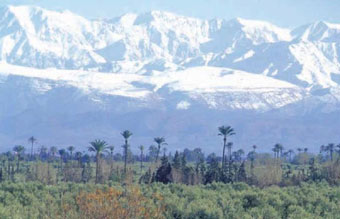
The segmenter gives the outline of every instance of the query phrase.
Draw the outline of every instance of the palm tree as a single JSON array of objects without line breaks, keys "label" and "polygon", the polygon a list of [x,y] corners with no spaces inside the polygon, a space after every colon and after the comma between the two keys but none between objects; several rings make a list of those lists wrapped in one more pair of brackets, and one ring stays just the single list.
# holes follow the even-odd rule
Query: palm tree
[{"label": "palm tree", "polygon": [[66,154],[66,150],[65,149],[62,149],[58,150],[58,151],[60,158],[60,169],[62,169],[62,166],[64,158]]},{"label": "palm tree", "polygon": [[39,150],[39,155],[41,160],[44,160],[42,159],[46,158],[47,152],[47,148],[43,145],[42,145]]},{"label": "palm tree", "polygon": [[33,148],[34,144],[38,141],[37,140],[34,136],[31,136],[28,140],[29,143],[30,141],[31,145],[31,159],[33,159]]},{"label": "palm tree", "polygon": [[53,159],[54,159],[56,154],[57,154],[58,150],[57,147],[53,146],[50,148],[50,152],[49,152]]},{"label": "palm tree", "polygon": [[91,142],[90,143],[90,147],[89,145],[88,150],[91,152],[95,152],[96,154],[96,174],[95,183],[98,183],[99,181],[99,177],[98,179],[100,168],[100,157],[103,152],[107,149],[107,144],[106,142],[102,140],[97,139]]},{"label": "palm tree", "polygon": [[282,157],[282,153],[284,148],[283,147],[281,144],[277,143],[278,144],[274,144],[276,145],[274,146],[277,157],[277,158]]},{"label": "palm tree", "polygon": [[139,147],[141,153],[140,156],[140,162],[141,174],[143,171],[143,157],[144,147],[145,146],[141,145]]},{"label": "palm tree", "polygon": [[333,156],[335,148],[335,145],[333,143],[329,143],[326,147],[326,152],[327,150],[330,154],[331,161],[333,161]]},{"label": "palm tree", "polygon": [[157,143],[157,151],[155,163],[159,162],[158,161],[160,150],[162,145],[167,145],[166,141],[165,143],[165,138],[163,137],[156,137],[155,139],[154,137],[154,142]]},{"label": "palm tree", "polygon": [[254,153],[256,151],[257,147],[258,146],[254,145],[252,146]]},{"label": "palm tree", "polygon": [[303,149],[305,154],[306,153],[308,152],[308,148],[305,148]]},{"label": "palm tree", "polygon": [[24,153],[25,149],[23,146],[19,145],[18,145],[14,147],[13,150],[16,154],[17,156],[17,172],[19,171],[19,167],[20,163],[21,155]]},{"label": "palm tree", "polygon": [[123,136],[123,137],[125,141],[125,144],[123,145],[124,151],[124,173],[126,174],[127,169],[127,165],[128,149],[129,145],[128,143],[128,139],[134,134],[132,133],[128,130],[125,130],[125,131],[120,134]]},{"label": "palm tree", "polygon": [[222,162],[222,169],[224,168],[225,162],[225,149],[227,145],[227,137],[234,135],[235,135],[234,129],[229,126],[222,126],[218,127],[219,134],[217,135],[222,136],[223,136],[223,145]]},{"label": "palm tree", "polygon": [[114,146],[112,145],[107,148],[110,155],[111,162],[110,169],[110,174],[111,176],[113,172],[113,168],[114,154]]},{"label": "palm tree", "polygon": [[66,149],[70,152],[71,161],[73,158],[73,152],[75,149],[75,147],[74,146],[70,146]]},{"label": "palm tree", "polygon": [[290,149],[286,152],[288,153],[290,162],[292,161],[292,154],[295,152],[291,149]]},{"label": "palm tree", "polygon": [[276,144],[272,150],[274,153],[274,158],[278,158],[279,156],[279,150],[277,146],[276,148]]},{"label": "palm tree", "polygon": [[297,148],[297,150],[299,153],[299,154],[304,150],[301,148]]},{"label": "palm tree", "polygon": [[78,162],[79,166],[81,166],[82,152],[79,152],[79,151],[75,153],[75,158]]},{"label": "palm tree", "polygon": [[234,152],[233,153],[234,159],[237,161],[241,161],[242,160],[242,156],[246,153],[241,149],[238,150]]}]

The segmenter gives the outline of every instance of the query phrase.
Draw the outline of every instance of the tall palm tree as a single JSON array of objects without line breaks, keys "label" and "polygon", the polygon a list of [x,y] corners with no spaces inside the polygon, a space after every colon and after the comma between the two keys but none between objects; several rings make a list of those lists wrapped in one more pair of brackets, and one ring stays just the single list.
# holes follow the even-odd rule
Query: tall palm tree
[{"label": "tall palm tree", "polygon": [[124,173],[126,174],[127,169],[127,165],[128,149],[129,145],[128,143],[128,139],[134,134],[128,130],[126,130],[121,133],[121,134],[123,137],[125,141],[124,146],[123,144],[124,152]]},{"label": "tall palm tree", "polygon": [[272,147],[272,151],[274,152],[274,158],[278,158],[278,156],[279,150],[275,145],[273,149]]},{"label": "tall palm tree", "polygon": [[335,148],[335,145],[333,143],[329,143],[326,147],[326,151],[328,151],[330,155],[331,161],[333,161],[333,156]]},{"label": "tall palm tree", "polygon": [[297,148],[297,150],[299,153],[299,154],[304,150],[301,148]]},{"label": "tall palm tree", "polygon": [[157,143],[157,151],[155,163],[159,162],[158,161],[159,156],[161,147],[163,145],[167,145],[166,141],[165,143],[165,138],[163,137],[156,137],[155,139],[154,137],[154,142]]},{"label": "tall palm tree", "polygon": [[79,167],[81,167],[82,153],[83,152],[79,152],[79,151],[75,153],[75,158],[78,162]]},{"label": "tall palm tree", "polygon": [[47,154],[47,148],[43,145],[42,145],[39,150],[39,153],[40,159],[45,159]]},{"label": "tall palm tree", "polygon": [[289,156],[289,160],[291,163],[292,159],[292,154],[295,152],[291,149],[290,148],[287,152]]},{"label": "tall palm tree", "polygon": [[52,157],[54,160],[56,153],[57,155],[58,150],[57,147],[53,146],[50,148],[50,149],[49,153]]},{"label": "tall palm tree", "polygon": [[66,154],[66,150],[65,149],[62,149],[58,150],[58,151],[60,158],[60,169],[62,169],[63,161]]},{"label": "tall palm tree", "polygon": [[33,159],[33,149],[34,145],[37,141],[37,139],[33,136],[31,136],[28,140],[29,143],[30,141],[31,145],[31,159]]},{"label": "tall palm tree", "polygon": [[110,174],[111,176],[113,172],[113,168],[114,154],[114,146],[112,145],[107,148],[108,150],[108,152],[110,155],[111,162],[109,163],[111,163],[110,168]]},{"label": "tall palm tree", "polygon": [[321,145],[320,148],[320,154],[321,154],[326,151],[326,146],[325,145]]},{"label": "tall palm tree", "polygon": [[141,174],[143,171],[143,160],[144,146],[142,145],[139,146],[140,152],[140,162]]},{"label": "tall palm tree", "polygon": [[102,140],[97,139],[91,142],[90,143],[90,147],[89,145],[88,150],[91,152],[95,152],[96,154],[96,174],[95,183],[98,183],[99,181],[100,162],[100,157],[103,152],[107,149],[107,144],[106,142]]},{"label": "tall palm tree", "polygon": [[70,146],[66,149],[70,152],[71,161],[73,158],[73,152],[75,149],[75,147],[74,146]]},{"label": "tall palm tree", "polygon": [[252,146],[254,153],[256,151],[257,147],[258,146],[254,145]]},{"label": "tall palm tree", "polygon": [[277,158],[282,157],[284,147],[283,149],[283,146],[281,144],[277,143],[278,144],[275,144],[274,148],[276,148]]},{"label": "tall palm tree", "polygon": [[229,126],[222,126],[218,127],[219,134],[217,135],[222,136],[223,136],[223,145],[222,162],[222,169],[224,168],[225,162],[225,149],[227,145],[227,138],[230,136],[235,135],[234,129]]},{"label": "tall palm tree", "polygon": [[19,171],[21,155],[24,153],[25,149],[23,146],[19,145],[18,145],[14,147],[13,150],[16,154],[17,156],[17,172]]}]

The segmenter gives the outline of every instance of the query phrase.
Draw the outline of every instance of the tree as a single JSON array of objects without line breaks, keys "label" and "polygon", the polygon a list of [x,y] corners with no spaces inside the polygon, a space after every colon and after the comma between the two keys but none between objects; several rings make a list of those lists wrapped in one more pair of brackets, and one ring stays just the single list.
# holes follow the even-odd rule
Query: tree
[{"label": "tree", "polygon": [[230,162],[232,158],[232,149],[233,143],[232,142],[228,142],[227,145],[228,153],[229,159],[228,157],[229,161]]},{"label": "tree", "polygon": [[171,182],[172,181],[170,176],[171,172],[171,168],[172,170],[170,163],[168,162],[168,158],[165,156],[163,156],[161,160],[161,166],[157,169],[155,177],[155,181],[158,182],[163,182],[161,183],[167,184]]},{"label": "tree", "polygon": [[57,155],[58,150],[57,147],[53,146],[50,148],[50,149],[49,153],[52,157],[54,160],[56,153]]},{"label": "tree", "polygon": [[291,163],[292,159],[292,154],[295,152],[291,149],[290,148],[287,152],[289,156],[289,160]]},{"label": "tree", "polygon": [[156,137],[155,139],[154,137],[154,142],[157,143],[157,153],[155,163],[159,162],[158,161],[159,156],[161,147],[163,145],[167,145],[166,141],[165,143],[165,138],[163,137]]},{"label": "tree", "polygon": [[140,162],[141,174],[143,171],[143,158],[144,146],[142,145],[139,146],[140,152]]},{"label": "tree", "polygon": [[96,154],[96,168],[95,183],[98,183],[99,181],[100,162],[100,157],[103,152],[107,149],[107,144],[106,142],[102,140],[97,139],[91,142],[90,143],[90,147],[89,145],[88,150],[91,152],[95,152]]},{"label": "tree", "polygon": [[208,164],[209,164],[208,167],[207,171],[204,177],[204,183],[207,184],[214,182],[218,182],[220,179],[220,172],[219,163],[217,158],[213,153],[210,157]]},{"label": "tree", "polygon": [[114,154],[114,146],[112,145],[108,147],[108,151],[110,155],[110,162],[111,160],[110,164],[111,162],[110,169],[110,174],[111,176],[113,172],[113,168]]},{"label": "tree", "polygon": [[31,145],[31,159],[33,159],[33,149],[34,145],[37,141],[37,139],[33,136],[31,136],[28,140],[29,143],[30,141]]},{"label": "tree", "polygon": [[155,161],[157,155],[157,151],[158,151],[156,146],[152,145],[151,144],[148,150],[149,150],[149,160]]},{"label": "tree", "polygon": [[274,149],[276,150],[272,150],[276,153],[276,158],[281,158],[283,153],[283,149],[284,149],[282,145],[278,143],[274,145]]},{"label": "tree", "polygon": [[233,156],[235,161],[240,161],[238,162],[242,161],[242,157],[245,153],[244,150],[240,149],[236,151],[234,153],[233,151]]},{"label": "tree", "polygon": [[331,160],[332,162],[333,160],[333,156],[335,148],[335,145],[333,143],[329,143],[326,147],[325,149],[328,153],[329,152]]},{"label": "tree", "polygon": [[43,145],[42,145],[39,150],[39,155],[41,160],[45,160],[46,159],[48,154],[47,153],[47,148]]},{"label": "tree", "polygon": [[178,151],[176,151],[174,156],[173,163],[173,167],[176,169],[180,169],[181,167],[181,159],[180,155]]},{"label": "tree", "polygon": [[21,155],[24,153],[25,149],[23,146],[19,145],[18,145],[14,147],[13,150],[16,154],[17,156],[17,172],[19,172],[20,163]]},{"label": "tree", "polygon": [[254,153],[256,151],[257,147],[258,146],[254,145],[252,146]]},{"label": "tree", "polygon": [[73,152],[75,149],[75,147],[74,146],[70,146],[66,149],[70,152],[71,161],[73,158]]},{"label": "tree", "polygon": [[273,149],[272,150],[274,153],[274,158],[278,158],[277,159],[281,157],[282,157],[283,146],[282,145],[277,143],[278,144],[275,144]]},{"label": "tree", "polygon": [[79,152],[79,151],[75,153],[75,158],[78,162],[79,168],[81,166],[82,162],[82,152]]},{"label": "tree", "polygon": [[130,130],[126,130],[120,134],[124,137],[125,142],[123,146],[124,152],[124,173],[126,174],[127,169],[127,165],[128,149],[129,148],[128,139],[134,134],[129,131]]},{"label": "tree", "polygon": [[229,126],[221,126],[218,128],[219,134],[217,135],[222,136],[223,136],[223,145],[222,162],[222,169],[224,169],[225,161],[225,149],[227,145],[227,137],[234,135],[235,135],[234,129]]},{"label": "tree", "polygon": [[63,160],[64,160],[66,154],[66,150],[65,149],[62,149],[58,150],[58,151],[60,158],[60,169],[62,169]]}]

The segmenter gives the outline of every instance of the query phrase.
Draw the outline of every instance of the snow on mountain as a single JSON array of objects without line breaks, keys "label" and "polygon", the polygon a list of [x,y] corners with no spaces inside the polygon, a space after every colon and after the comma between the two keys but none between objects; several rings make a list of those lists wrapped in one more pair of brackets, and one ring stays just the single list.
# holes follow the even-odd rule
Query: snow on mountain
[{"label": "snow on mountain", "polygon": [[[56,85],[65,87],[70,86],[77,88],[87,95],[96,92],[100,95],[105,95],[144,99],[146,100],[157,97],[160,99],[165,98],[172,93],[180,93],[195,101],[200,101],[205,103],[209,108],[226,109],[236,109],[259,110],[265,111],[300,101],[306,95],[306,91],[292,84],[264,76],[244,72],[230,69],[210,67],[198,67],[176,72],[159,72],[155,71],[152,75],[128,74],[121,73],[113,74],[94,72],[90,72],[75,70],[65,70],[49,69],[45,70],[22,67],[1,63],[0,68],[0,83],[5,83],[13,76],[28,78],[36,80],[32,88],[35,92],[42,93],[48,92],[53,89]],[[165,88],[167,92],[162,92]]]}]

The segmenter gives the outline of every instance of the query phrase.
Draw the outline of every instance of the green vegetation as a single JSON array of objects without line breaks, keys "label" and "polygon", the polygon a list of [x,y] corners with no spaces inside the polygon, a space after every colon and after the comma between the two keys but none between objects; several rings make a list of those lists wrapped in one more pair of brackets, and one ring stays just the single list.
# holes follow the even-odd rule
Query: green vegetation
[{"label": "green vegetation", "polygon": [[90,142],[88,148],[89,153],[76,151],[76,147],[70,146],[66,149],[41,146],[38,153],[34,153],[34,146],[37,147],[37,138],[29,137],[30,153],[25,153],[25,147],[18,145],[13,147],[13,152],[0,154],[0,218],[340,218],[340,145],[330,144],[320,147],[320,153],[316,154],[309,153],[307,148],[298,148],[296,153],[291,149],[286,149],[280,144],[275,144],[271,153],[258,153],[256,145],[251,146],[247,156],[243,149],[233,150],[233,143],[227,141],[236,134],[230,126],[220,126],[216,134],[222,136],[222,152],[220,157],[213,153],[206,156],[199,147],[193,150],[186,149],[173,155],[165,152],[167,144],[165,137],[157,137],[153,139],[157,146],[151,145],[147,152],[142,144],[135,148],[138,153],[133,155],[129,141],[133,133],[127,130],[121,133],[123,140],[123,155],[114,152],[115,146],[108,146],[107,142],[98,139]]},{"label": "green vegetation", "polygon": [[[285,187],[281,188],[276,186],[263,189],[250,186],[244,183],[225,184],[221,183],[215,183],[204,185],[189,186],[181,184],[162,184],[158,183],[125,188],[117,184],[99,184],[63,183],[52,186],[35,182],[25,183],[8,183],[0,183],[0,218],[237,218],[241,219],[248,218],[293,218],[328,218],[332,219],[340,217],[340,188],[329,186],[326,182],[310,184],[304,183],[298,186]],[[138,209],[138,212],[132,211],[122,209]]]}]

